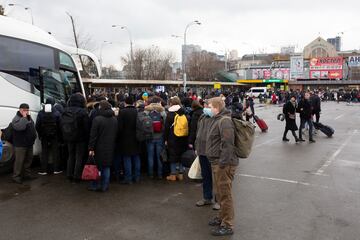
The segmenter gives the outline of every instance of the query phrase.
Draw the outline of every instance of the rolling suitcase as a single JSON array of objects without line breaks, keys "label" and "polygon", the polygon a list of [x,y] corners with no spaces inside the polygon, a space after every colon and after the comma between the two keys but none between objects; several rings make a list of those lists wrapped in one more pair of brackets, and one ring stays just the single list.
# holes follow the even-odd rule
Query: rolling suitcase
[{"label": "rolling suitcase", "polygon": [[334,133],[335,132],[333,128],[329,126],[325,125],[321,123],[318,123],[314,122],[314,125],[315,129],[319,130],[327,136],[331,138]]},{"label": "rolling suitcase", "polygon": [[263,119],[261,119],[256,115],[254,115],[254,119],[261,130],[262,132],[266,132],[268,129],[268,127],[266,123]]}]

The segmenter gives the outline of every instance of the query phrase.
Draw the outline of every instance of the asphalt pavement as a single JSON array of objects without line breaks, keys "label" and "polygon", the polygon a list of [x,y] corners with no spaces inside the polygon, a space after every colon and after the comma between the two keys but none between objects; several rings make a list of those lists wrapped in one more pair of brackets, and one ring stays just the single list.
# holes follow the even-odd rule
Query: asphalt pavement
[{"label": "asphalt pavement", "polygon": [[[307,142],[296,144],[290,132],[287,137],[292,140],[288,143],[281,142],[285,123],[277,120],[275,116],[283,110],[280,106],[259,105],[255,112],[269,124],[268,133],[263,133],[257,128],[256,138],[251,156],[240,161],[233,187],[236,215],[235,232],[233,236],[218,239],[255,240],[269,239],[278,240],[326,240],[330,239],[349,240],[360,239],[360,104],[332,103],[323,103],[320,121],[333,127],[335,131],[333,138],[328,138],[319,131],[315,137],[316,143]],[[67,239],[89,240],[136,239],[143,240],[158,239],[181,240],[186,239],[197,240],[217,238],[210,236],[210,228],[207,224],[208,220],[217,213],[209,207],[195,208],[195,203],[202,198],[201,184],[187,180],[183,182],[169,183],[164,181],[144,179],[141,183],[130,185],[110,184],[110,191],[106,193],[88,192],[86,183],[76,184],[68,183],[64,175],[40,177],[21,186],[11,183],[11,175],[1,175],[0,180],[0,239],[32,240]]]}]

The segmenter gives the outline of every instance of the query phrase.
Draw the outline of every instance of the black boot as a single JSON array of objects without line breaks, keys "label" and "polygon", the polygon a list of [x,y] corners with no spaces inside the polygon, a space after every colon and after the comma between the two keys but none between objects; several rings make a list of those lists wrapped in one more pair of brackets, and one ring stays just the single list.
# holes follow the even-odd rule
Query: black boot
[{"label": "black boot", "polygon": [[285,137],[284,136],[282,140],[285,142],[289,142],[290,140]]}]

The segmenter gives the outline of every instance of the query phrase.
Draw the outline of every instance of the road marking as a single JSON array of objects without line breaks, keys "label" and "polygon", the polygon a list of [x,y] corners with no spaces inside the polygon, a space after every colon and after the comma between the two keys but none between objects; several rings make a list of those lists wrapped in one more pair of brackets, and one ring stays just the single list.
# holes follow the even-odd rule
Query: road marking
[{"label": "road marking", "polygon": [[343,143],[333,154],[314,174],[317,175],[323,175],[326,168],[330,166],[331,164],[341,152],[347,145],[350,141],[353,136],[357,133],[357,130],[354,130],[351,134]]},{"label": "road marking", "polygon": [[333,120],[337,120],[343,117],[345,115],[343,114],[342,114],[338,116]]},{"label": "road marking", "polygon": [[258,144],[253,147],[255,148],[265,145],[269,144],[277,140],[276,138],[272,139],[271,139],[259,144]]},{"label": "road marking", "polygon": [[[284,179],[260,176],[246,174],[242,174],[238,173],[240,174],[235,174],[241,177],[254,178],[254,179],[267,180],[275,182],[280,182],[284,183],[293,184],[311,187],[338,191],[337,189],[332,188],[328,186],[315,184],[293,180]],[[342,189],[345,191],[351,193],[355,193],[360,194],[360,192],[346,189]]]}]

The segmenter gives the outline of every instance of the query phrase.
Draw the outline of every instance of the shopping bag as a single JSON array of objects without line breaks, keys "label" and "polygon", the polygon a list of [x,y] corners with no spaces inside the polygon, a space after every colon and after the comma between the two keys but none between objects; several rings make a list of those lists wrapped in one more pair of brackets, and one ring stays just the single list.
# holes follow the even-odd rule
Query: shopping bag
[{"label": "shopping bag", "polygon": [[82,174],[82,180],[89,181],[95,181],[100,179],[100,173],[98,168],[93,157],[89,157],[89,159],[85,166],[84,167]]},{"label": "shopping bag", "polygon": [[199,159],[199,157],[196,157],[196,158],[191,166],[189,171],[188,176],[191,179],[202,179],[201,171],[201,167]]}]

